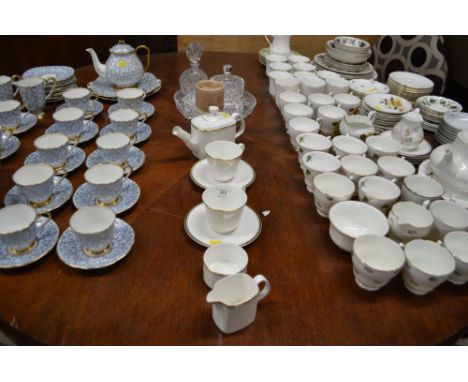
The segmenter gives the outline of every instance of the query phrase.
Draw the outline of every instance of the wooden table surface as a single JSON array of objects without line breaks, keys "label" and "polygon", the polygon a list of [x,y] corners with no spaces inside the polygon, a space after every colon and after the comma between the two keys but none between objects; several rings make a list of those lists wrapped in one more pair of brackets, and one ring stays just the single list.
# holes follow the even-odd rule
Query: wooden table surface
[{"label": "wooden table surface", "polygon": [[[195,159],[182,142],[171,134],[172,127],[178,124],[189,129],[189,122],[178,113],[172,98],[179,86],[177,77],[189,64],[184,54],[169,53],[154,56],[151,71],[164,81],[161,91],[147,100],[156,106],[157,113],[147,121],[154,130],[150,140],[139,146],[146,153],[146,163],[132,176],[142,190],[140,200],[133,209],[121,215],[136,231],[136,242],[130,254],[122,261],[106,270],[87,272],[71,269],[61,262],[54,251],[35,264],[18,270],[0,272],[0,318],[3,328],[25,339],[47,344],[85,345],[240,345],[435,344],[468,325],[468,286],[457,287],[446,283],[425,297],[414,296],[405,289],[400,275],[380,291],[372,293],[359,289],[354,281],[350,255],[335,247],[328,235],[328,221],[316,214],[312,195],[306,191],[296,154],[292,149],[279,112],[268,92],[267,79],[256,55],[204,53],[202,66],[210,76],[222,72],[222,64],[232,64],[235,72],[246,79],[246,88],[256,96],[258,103],[254,113],[246,119],[246,132],[240,139],[247,147],[243,158],[255,168],[257,178],[247,192],[249,205],[258,212],[272,211],[266,218],[262,216],[263,230],[259,238],[246,248],[249,255],[248,273],[253,276],[260,273],[268,278],[272,287],[270,295],[260,303],[255,323],[236,334],[224,335],[215,327],[211,317],[211,306],[204,301],[208,290],[202,279],[202,257],[204,250],[185,234],[183,224],[185,214],[201,201],[202,190],[192,183],[189,173]],[[47,109],[49,115],[31,131],[21,136],[22,146],[16,154],[2,163],[0,169],[0,199],[13,185],[12,174],[33,150],[33,141],[50,124],[53,107]],[[70,201],[52,214],[62,233],[68,226],[69,218],[75,209]],[[78,83],[84,85],[97,76],[91,66],[77,69]],[[68,176],[75,189],[83,182],[84,165]],[[108,121],[105,111],[95,120],[102,128]],[[88,155],[95,149],[95,142],[82,146]]]}]

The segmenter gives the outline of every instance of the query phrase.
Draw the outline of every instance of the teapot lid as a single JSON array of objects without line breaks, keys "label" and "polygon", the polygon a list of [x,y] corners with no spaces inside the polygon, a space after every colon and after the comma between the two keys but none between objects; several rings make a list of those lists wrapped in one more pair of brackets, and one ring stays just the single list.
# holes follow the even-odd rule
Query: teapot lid
[{"label": "teapot lid", "polygon": [[124,42],[126,41],[123,40],[119,40],[119,42],[108,50],[112,53],[119,54],[125,54],[134,52],[135,50],[132,46]]},{"label": "teapot lid", "polygon": [[209,112],[195,117],[191,121],[191,123],[200,130],[205,131],[215,130],[234,125],[237,122],[234,116],[227,113],[219,110],[218,106],[209,106]]}]

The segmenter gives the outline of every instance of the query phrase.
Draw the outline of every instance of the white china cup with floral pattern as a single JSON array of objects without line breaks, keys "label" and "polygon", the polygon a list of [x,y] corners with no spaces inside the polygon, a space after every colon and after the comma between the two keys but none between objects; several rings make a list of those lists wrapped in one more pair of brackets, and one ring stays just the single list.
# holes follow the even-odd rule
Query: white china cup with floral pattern
[{"label": "white china cup with floral pattern", "polygon": [[304,180],[308,191],[312,193],[314,192],[314,187],[313,183],[315,176],[322,173],[333,172],[337,172],[340,168],[340,161],[333,155],[325,152],[319,151],[311,151],[304,154],[301,159],[301,167],[304,173]]},{"label": "white china cup with floral pattern", "polygon": [[50,202],[54,188],[58,186],[67,175],[65,171],[59,175],[60,179],[58,183],[53,182],[55,173],[54,169],[51,165],[43,163],[38,163],[36,164],[26,164],[19,168],[13,175],[13,180],[21,192],[33,207],[40,207],[46,205]]},{"label": "white china cup with floral pattern", "polygon": [[326,137],[320,134],[316,133],[302,133],[296,136],[296,143],[298,155],[298,159],[299,163],[302,163],[302,156],[306,153],[312,151],[317,151],[328,152],[332,146],[331,139],[330,137]]},{"label": "white china cup with floral pattern", "polygon": [[351,155],[365,155],[368,149],[367,145],[359,139],[348,135],[338,135],[332,139],[332,143],[333,149],[336,155],[340,156]]},{"label": "white china cup with floral pattern", "polygon": [[114,232],[114,226],[116,217],[111,208],[102,206],[86,206],[77,210],[70,218],[70,227],[76,236],[82,250],[86,255],[94,257],[99,256],[103,256],[111,251]]},{"label": "white china cup with floral pattern", "polygon": [[336,93],[334,96],[336,106],[340,107],[342,109],[349,115],[357,114],[358,112],[361,101],[360,98],[357,97],[353,95],[345,93]]},{"label": "white china cup with floral pattern", "polygon": [[227,185],[209,187],[202,193],[202,198],[205,208],[207,222],[213,231],[220,233],[228,233],[237,229],[242,215],[243,210],[247,202],[247,195],[244,190],[238,187],[225,184]]},{"label": "white china cup with floral pattern", "polygon": [[376,291],[384,286],[401,271],[405,263],[405,256],[401,246],[389,238],[375,235],[364,235],[355,239],[353,246],[352,259],[354,276],[356,284],[361,288],[368,291]]},{"label": "white china cup with floral pattern", "polygon": [[362,177],[376,175],[378,170],[377,166],[374,162],[369,159],[362,156],[356,155],[348,155],[340,158],[343,174],[350,178],[357,186],[359,181]]},{"label": "white china cup with floral pattern", "polygon": [[455,271],[450,275],[449,280],[452,284],[461,285],[468,282],[468,232],[456,231],[452,231],[444,236],[443,241],[443,245],[450,253],[453,257],[455,261],[456,265]]},{"label": "white china cup with floral pattern", "polygon": [[[381,157],[386,156],[397,156],[402,148],[400,144],[392,139],[375,135],[373,135],[366,138],[366,143],[368,147],[368,155],[371,159],[376,160]],[[411,174],[407,174],[406,176]]]},{"label": "white china cup with floral pattern", "polygon": [[312,77],[306,77],[301,79],[301,84],[300,85],[302,94],[303,94],[307,97],[312,94],[323,93],[324,93],[326,85],[325,81],[317,77],[318,78]]},{"label": "white china cup with floral pattern", "polygon": [[[296,138],[299,134],[306,133],[318,133],[320,127],[318,123],[314,120],[310,118],[298,117],[290,119],[287,125],[287,132],[290,137],[291,144],[296,148],[298,147],[296,142]],[[320,151],[322,150],[317,150]]]},{"label": "white china cup with floral pattern", "polygon": [[385,178],[378,176],[366,176],[358,180],[358,192],[359,200],[369,204],[377,208],[381,211],[386,214],[390,208],[398,199],[401,193],[400,188],[393,182]]},{"label": "white china cup with floral pattern", "polygon": [[203,256],[203,279],[208,287],[212,288],[216,282],[225,277],[238,273],[247,273],[248,257],[247,252],[241,247],[235,244],[229,243],[223,243],[221,244],[213,245],[206,250]]},{"label": "white china cup with floral pattern", "polygon": [[377,159],[377,166],[381,175],[385,178],[390,179],[396,179],[397,183],[401,184],[406,177],[412,175],[416,172],[416,168],[409,162],[405,159],[394,156],[385,155]]},{"label": "white china cup with floral pattern", "polygon": [[283,115],[283,109],[285,105],[290,104],[301,104],[305,105],[306,101],[306,97],[300,93],[298,92],[291,91],[287,91],[279,94],[277,98],[278,102],[278,106],[281,110],[281,111]]},{"label": "white china cup with floral pattern", "polygon": [[[301,103],[288,103],[283,106],[282,111],[283,117],[285,121],[286,127],[290,119],[298,117],[311,118],[313,113],[313,109],[311,107]],[[299,94],[301,93],[296,93]]]},{"label": "white china cup with floral pattern", "polygon": [[354,194],[355,190],[355,186],[353,182],[343,175],[331,172],[318,174],[313,180],[314,200],[316,209],[318,214],[323,217],[328,217],[330,208],[335,204],[339,202],[350,200]]},{"label": "white china cup with floral pattern", "polygon": [[245,149],[244,144],[221,140],[213,141],[205,146],[206,157],[208,162],[208,171],[213,179],[218,182],[227,182],[231,180],[235,177],[242,155]]},{"label": "white china cup with floral pattern", "polygon": [[405,287],[411,292],[417,295],[424,295],[430,292],[449,278],[455,269],[455,261],[450,253],[443,247],[439,244],[428,240],[417,239],[411,241],[405,245],[404,250],[406,261],[402,274]]},{"label": "white china cup with floral pattern", "polygon": [[333,106],[335,105],[335,101],[333,97],[329,95],[321,93],[310,93],[307,97],[307,105],[311,106],[313,108],[314,112],[313,116],[314,118],[318,116],[318,109],[322,106]]},{"label": "white china cup with floral pattern", "polygon": [[427,200],[432,201],[440,199],[444,193],[444,189],[442,185],[434,179],[430,178],[420,175],[411,175],[403,178],[402,192],[401,201],[412,201],[418,204],[423,204]]},{"label": "white china cup with floral pattern", "polygon": [[424,206],[411,202],[398,202],[393,205],[388,215],[391,236],[404,243],[416,239],[422,239],[428,236],[432,229],[434,222],[432,214],[428,211],[427,206],[428,203]]},{"label": "white china cup with floral pattern", "polygon": [[338,131],[340,123],[347,113],[342,109],[336,106],[330,105],[326,105],[318,107],[317,116],[317,121],[320,125],[320,130],[323,135],[332,136]]},{"label": "white china cup with floral pattern", "polygon": [[429,206],[429,210],[434,218],[434,224],[435,230],[441,239],[450,232],[455,231],[468,231],[468,211],[460,204],[454,202],[442,200],[435,200]]},{"label": "white china cup with floral pattern", "polygon": [[0,241],[6,245],[10,254],[14,256],[29,253],[35,246],[38,232],[50,221],[50,214],[42,223],[38,220],[41,214],[38,214],[34,208],[26,204],[13,204],[0,209]]},{"label": "white china cup with floral pattern", "polygon": [[347,80],[343,78],[327,78],[326,81],[326,88],[325,92],[328,94],[333,95],[341,93],[347,93],[349,92],[350,82]]},{"label": "white china cup with floral pattern", "polygon": [[314,73],[316,70],[316,66],[312,64],[309,62],[300,62],[292,64],[294,73],[295,72],[299,71],[308,72]]},{"label": "white china cup with floral pattern", "polygon": [[[290,78],[282,78],[275,80],[275,101],[277,106],[281,108],[282,104],[281,106],[279,100],[279,96],[281,93],[288,92],[299,93],[300,89],[300,81],[297,79],[292,77]],[[305,98],[301,103],[305,103],[306,102]],[[290,102],[284,101],[283,105]]]}]

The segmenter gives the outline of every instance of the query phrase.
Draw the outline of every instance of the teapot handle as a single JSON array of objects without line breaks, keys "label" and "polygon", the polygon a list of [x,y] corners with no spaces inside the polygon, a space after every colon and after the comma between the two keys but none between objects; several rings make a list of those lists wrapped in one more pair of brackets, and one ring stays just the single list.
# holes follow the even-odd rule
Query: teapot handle
[{"label": "teapot handle", "polygon": [[245,122],[244,118],[240,115],[236,113],[234,113],[233,116],[236,120],[240,122],[240,125],[236,133],[235,138],[237,138],[244,133],[245,129]]},{"label": "teapot handle", "polygon": [[147,53],[146,58],[146,65],[144,69],[144,71],[145,73],[148,69],[150,65],[150,55],[151,53],[149,48],[145,45],[140,45],[135,48],[135,52],[138,52],[139,49],[143,49],[146,50]]},{"label": "teapot handle", "polygon": [[263,288],[261,289],[257,295],[257,301],[259,301],[266,297],[269,293],[271,289],[270,283],[269,282],[266,278],[266,277],[260,274],[254,277],[254,280],[259,286],[262,282],[263,283],[265,284]]},{"label": "teapot handle", "polygon": [[271,42],[269,38],[268,39],[268,35],[263,36],[266,38],[264,39],[268,42],[270,49],[272,44]]}]

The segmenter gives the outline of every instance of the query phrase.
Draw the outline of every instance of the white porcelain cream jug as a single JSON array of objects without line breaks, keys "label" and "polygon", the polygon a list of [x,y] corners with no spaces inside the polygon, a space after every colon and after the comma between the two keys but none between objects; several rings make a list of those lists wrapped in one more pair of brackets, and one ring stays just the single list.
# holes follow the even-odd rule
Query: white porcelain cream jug
[{"label": "white porcelain cream jug", "polygon": [[290,52],[290,40],[291,36],[289,35],[273,35],[273,40],[271,41],[265,34],[265,38],[269,45],[271,54],[275,54],[288,55]]},{"label": "white porcelain cream jug", "polygon": [[[223,140],[234,142],[245,130],[245,125],[244,118],[235,112],[231,115],[225,112],[219,111],[219,108],[215,106],[209,106],[209,113],[194,117],[191,121],[191,133],[189,134],[179,126],[175,126],[172,130],[172,134],[180,138],[198,159],[202,159],[206,157],[205,146],[212,141]],[[240,122],[239,126],[236,122]]]},{"label": "white porcelain cream jug", "polygon": [[423,119],[419,112],[419,109],[415,109],[414,111],[404,114],[401,119],[393,128],[391,132],[392,138],[401,144],[404,149],[411,150],[415,150],[421,143],[424,139],[423,123]]},{"label": "white porcelain cream jug", "polygon": [[430,166],[432,169],[434,177],[443,185],[445,190],[448,194],[463,195],[468,195],[468,131],[466,132],[459,132],[454,142],[450,144],[442,145],[438,147],[431,153],[430,160]]},{"label": "white porcelain cream jug", "polygon": [[[148,68],[150,64],[150,51],[148,47],[144,45],[140,45],[135,48],[127,44],[122,39],[115,45],[109,49],[110,55],[105,64],[101,64],[95,51],[91,47],[85,50],[90,53],[92,58],[94,67],[98,75],[103,77],[111,84],[119,88],[133,87],[140,81],[144,73]],[[145,69],[137,55],[138,49],[145,49],[147,52],[147,59],[146,66]]]},{"label": "white porcelain cream jug", "polygon": [[[262,275],[258,275],[253,278],[244,273],[239,273],[223,278],[217,282],[207,296],[207,302],[212,304],[212,317],[217,327],[223,332],[229,334],[240,330],[251,324],[255,320],[257,307],[258,302],[267,296],[271,289],[268,280]],[[264,287],[260,290],[258,285],[265,283]]]},{"label": "white porcelain cream jug", "polygon": [[375,130],[374,129],[373,122],[375,118],[375,111],[371,111],[367,116],[359,115],[346,115],[340,123],[339,130],[342,135],[349,135],[356,138],[364,138],[374,134]]}]

